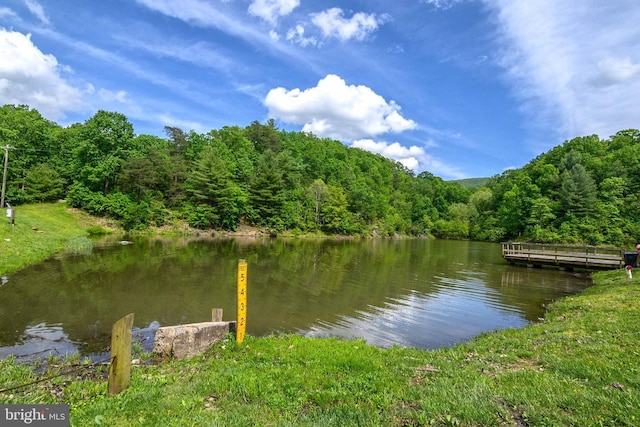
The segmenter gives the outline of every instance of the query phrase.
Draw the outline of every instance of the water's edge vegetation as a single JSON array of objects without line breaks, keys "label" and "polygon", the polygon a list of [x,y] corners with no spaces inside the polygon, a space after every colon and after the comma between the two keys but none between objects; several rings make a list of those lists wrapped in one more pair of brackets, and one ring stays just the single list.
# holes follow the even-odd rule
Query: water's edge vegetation
[{"label": "water's edge vegetation", "polygon": [[[543,322],[523,328],[484,334],[467,343],[435,351],[402,348],[378,349],[362,342],[306,338],[294,335],[274,336],[262,338],[249,337],[239,346],[231,336],[204,355],[189,361],[139,365],[133,369],[131,387],[116,397],[107,398],[106,367],[79,360],[50,360],[42,366],[20,364],[11,358],[0,361],[0,389],[6,389],[75,368],[74,372],[19,389],[0,393],[0,403],[67,403],[71,407],[71,425],[151,426],[196,425],[464,425],[637,425],[640,418],[640,366],[637,362],[640,336],[640,291],[638,279],[629,280],[622,270],[594,274],[595,285],[581,294],[552,303]],[[42,259],[59,250],[81,250],[89,226],[95,233],[101,229],[94,223],[69,212],[64,204],[25,206],[14,227],[3,223],[0,230],[12,233],[0,252],[0,264],[5,272]],[[34,239],[9,251],[7,245],[22,242],[27,238]],[[12,260],[23,260],[5,267],[7,253]],[[149,358],[136,347],[137,357]]]},{"label": "water's edge vegetation", "polygon": [[449,183],[427,171],[418,173],[388,158],[312,134],[278,129],[272,119],[263,124],[256,121],[245,127],[226,126],[203,133],[165,126],[166,138],[150,135],[138,135],[124,114],[100,110],[84,122],[63,127],[42,117],[38,111],[25,106],[3,105],[0,109],[0,144],[9,148],[6,199],[12,206],[63,199],[93,215],[112,218],[128,231],[170,225],[183,221],[196,228],[233,231],[242,225],[268,229],[273,232],[312,233],[389,237],[407,235],[497,242],[516,239],[544,242],[618,246],[635,244],[640,235],[637,213],[640,209],[640,130],[622,130],[606,139],[593,135],[573,138],[540,155],[519,169],[512,169],[487,179]]}]

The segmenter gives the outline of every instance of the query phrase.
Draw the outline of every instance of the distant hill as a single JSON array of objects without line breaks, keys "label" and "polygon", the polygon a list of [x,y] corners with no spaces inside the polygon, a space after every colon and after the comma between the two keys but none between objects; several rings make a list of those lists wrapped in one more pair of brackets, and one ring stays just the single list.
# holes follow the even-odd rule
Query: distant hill
[{"label": "distant hill", "polygon": [[456,183],[466,188],[472,189],[476,189],[481,187],[485,185],[491,179],[487,177],[488,178],[471,178],[456,180],[449,181],[449,182],[454,183]]}]

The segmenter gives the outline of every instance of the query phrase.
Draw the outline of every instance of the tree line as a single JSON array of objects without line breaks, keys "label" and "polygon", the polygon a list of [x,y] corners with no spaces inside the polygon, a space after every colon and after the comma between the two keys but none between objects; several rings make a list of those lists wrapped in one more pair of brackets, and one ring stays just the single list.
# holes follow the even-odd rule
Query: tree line
[{"label": "tree line", "polygon": [[640,237],[637,215],[640,207],[640,133],[635,130],[622,131],[604,141],[595,136],[575,138],[538,157],[522,168],[491,177],[481,188],[467,188],[425,172],[416,175],[396,161],[308,133],[279,130],[272,119],[264,123],[256,121],[245,127],[227,126],[201,134],[166,125],[164,138],[150,135],[136,135],[132,125],[122,113],[99,111],[85,122],[63,127],[42,117],[39,112],[24,105],[0,107],[0,145],[11,147],[7,173],[6,200],[15,205],[66,199],[70,205],[94,214],[111,217],[130,230],[186,222],[194,228],[234,230],[241,224],[297,233],[317,232],[348,235],[379,236],[409,235],[493,241],[516,239],[539,241],[622,245]]}]

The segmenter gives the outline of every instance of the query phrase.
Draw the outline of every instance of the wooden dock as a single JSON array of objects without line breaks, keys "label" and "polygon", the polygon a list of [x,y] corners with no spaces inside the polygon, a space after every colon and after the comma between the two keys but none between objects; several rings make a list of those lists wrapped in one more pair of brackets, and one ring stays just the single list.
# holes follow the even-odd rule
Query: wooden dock
[{"label": "wooden dock", "polygon": [[502,255],[508,262],[516,264],[525,264],[532,267],[540,267],[544,265],[550,265],[569,270],[577,268],[590,270],[605,269],[615,269],[624,267],[624,253],[621,248],[582,247],[547,244],[504,242],[502,246]]}]

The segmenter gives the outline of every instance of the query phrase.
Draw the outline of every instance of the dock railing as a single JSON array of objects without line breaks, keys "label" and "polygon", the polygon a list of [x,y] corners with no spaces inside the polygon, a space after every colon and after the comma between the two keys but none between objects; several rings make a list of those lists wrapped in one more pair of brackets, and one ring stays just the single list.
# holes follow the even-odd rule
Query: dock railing
[{"label": "dock railing", "polygon": [[508,261],[514,263],[525,263],[532,266],[547,265],[554,265],[565,268],[604,269],[612,269],[624,267],[624,254],[623,250],[619,248],[584,246],[574,246],[536,243],[508,242],[502,242],[502,255]]}]

